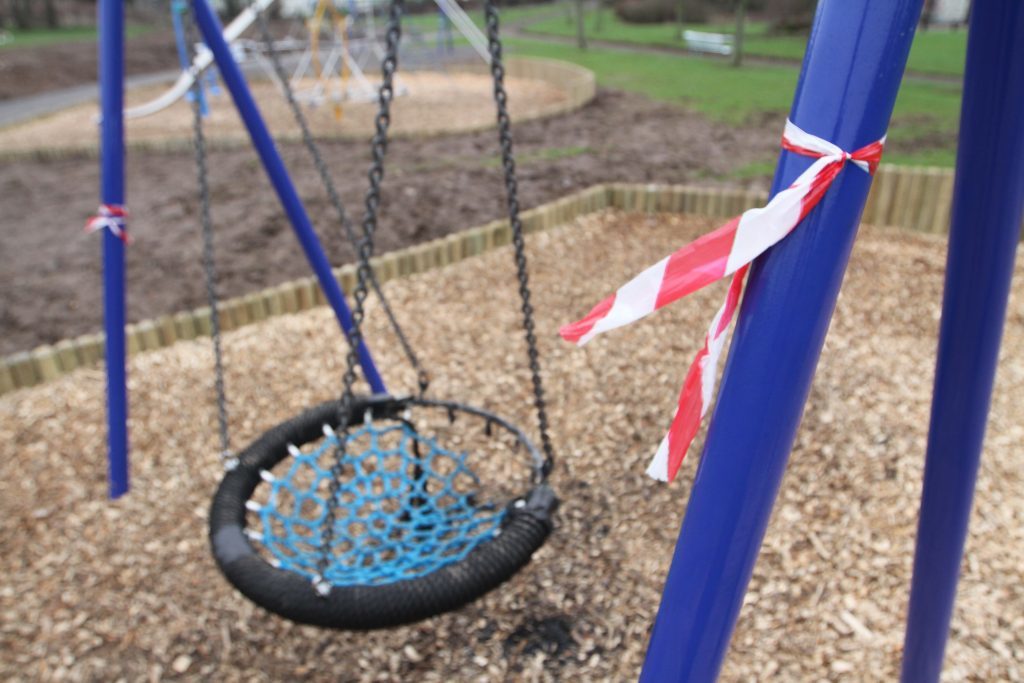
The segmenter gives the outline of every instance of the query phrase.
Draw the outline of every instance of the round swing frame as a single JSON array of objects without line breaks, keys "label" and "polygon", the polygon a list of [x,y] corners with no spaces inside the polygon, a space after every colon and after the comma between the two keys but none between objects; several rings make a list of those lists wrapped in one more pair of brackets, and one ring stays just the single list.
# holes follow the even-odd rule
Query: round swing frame
[{"label": "round swing frame", "polygon": [[[502,584],[530,561],[552,531],[552,515],[559,502],[546,482],[547,466],[539,451],[519,428],[488,411],[458,403],[417,397],[396,398],[385,396],[356,397],[349,416],[340,415],[337,401],[328,401],[270,429],[239,454],[237,466],[226,472],[214,496],[209,521],[210,542],[215,559],[222,573],[241,593],[265,609],[296,622],[327,628],[366,630],[407,624],[461,607]],[[301,446],[322,437],[324,425],[337,428],[347,417],[349,426],[363,425],[366,416],[398,420],[411,406],[445,410],[452,421],[461,413],[484,420],[487,430],[497,427],[511,435],[525,449],[532,460],[533,488],[509,503],[498,534],[474,547],[464,558],[418,577],[377,585],[334,585],[325,596],[312,589],[309,578],[275,566],[261,555],[246,533],[247,504],[268,471],[289,456],[289,445]]]}]

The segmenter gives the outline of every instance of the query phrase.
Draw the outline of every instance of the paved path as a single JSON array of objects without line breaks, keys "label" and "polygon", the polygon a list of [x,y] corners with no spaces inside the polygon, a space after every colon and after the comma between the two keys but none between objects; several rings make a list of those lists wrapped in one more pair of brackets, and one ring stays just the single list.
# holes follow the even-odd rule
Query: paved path
[{"label": "paved path", "polygon": [[[98,94],[98,83],[92,83],[46,92],[32,96],[0,101],[0,126],[7,126],[96,99]],[[134,76],[126,78],[126,87],[130,88],[172,82],[177,78],[180,72],[175,70]]]}]

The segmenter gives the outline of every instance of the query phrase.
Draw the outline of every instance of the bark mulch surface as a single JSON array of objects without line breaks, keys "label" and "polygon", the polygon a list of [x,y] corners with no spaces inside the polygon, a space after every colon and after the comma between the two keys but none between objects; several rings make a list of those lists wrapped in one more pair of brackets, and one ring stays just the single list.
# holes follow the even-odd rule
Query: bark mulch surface
[{"label": "bark mulch surface", "polygon": [[[206,513],[219,473],[209,342],[187,342],[131,359],[134,491],[116,504],[105,501],[102,370],[81,370],[52,383],[0,397],[0,673],[7,679],[43,680],[616,681],[635,680],[697,463],[693,455],[672,486],[649,481],[642,472],[668,421],[681,380],[723,291],[714,287],[580,349],[558,341],[556,330],[640,269],[713,226],[708,220],[607,212],[529,239],[538,322],[559,460],[552,479],[563,500],[553,538],[509,584],[457,612],[381,633],[327,633],[290,624],[251,605],[224,583],[207,552]],[[910,575],[945,251],[942,239],[866,229],[857,246],[772,521],[724,668],[722,680],[896,680]],[[1018,681],[1024,678],[1024,518],[1021,404],[1024,397],[1024,282],[1019,276],[1013,296],[943,680]],[[533,427],[510,250],[506,248],[437,272],[388,283],[385,289],[436,376],[435,393],[495,409],[524,427]],[[234,442],[245,445],[263,430],[336,392],[344,354],[330,311],[322,308],[234,331],[225,337]],[[412,381],[376,307],[370,312],[369,339],[394,386]]]},{"label": "bark mulch surface", "polygon": [[[775,151],[783,118],[739,129],[714,123],[697,114],[631,94],[603,90],[593,103],[575,113],[514,125],[522,204],[528,208],[600,182],[711,182]],[[6,354],[101,329],[101,268],[98,236],[83,234],[81,227],[98,202],[98,162],[87,158],[53,161],[23,160],[0,163],[0,205],[9,208],[0,215],[0,330],[0,353]],[[387,251],[434,238],[503,216],[505,200],[495,132],[491,130],[455,136],[396,140],[390,145],[378,249]],[[191,153],[131,153],[127,165],[127,193],[135,242],[127,251],[129,319],[137,320],[205,304],[200,261],[201,252],[194,159]],[[218,268],[223,295],[232,297],[311,273],[252,148],[211,151],[210,162]],[[282,143],[281,150],[333,263],[347,262],[353,257],[304,147]],[[322,146],[352,216],[360,218],[370,151],[367,142],[333,141]]]},{"label": "bark mulch surface", "polygon": [[[403,74],[398,81],[398,95],[392,106],[394,135],[433,135],[488,128],[494,125],[493,85],[489,75],[453,72],[416,71]],[[72,107],[51,115],[0,130],[0,150],[29,152],[38,149],[82,150],[96,147],[95,122],[98,112],[96,102]],[[305,114],[313,132],[320,137],[344,137],[363,141],[372,137],[377,106],[371,89],[370,99],[343,102],[337,112],[330,98],[315,106],[305,106]],[[163,110],[145,118],[126,120],[126,139],[129,145],[178,142],[187,147],[193,137],[193,113],[190,103],[183,99]],[[521,121],[549,114],[567,102],[568,96],[553,84],[537,79],[508,78],[507,82],[512,116]],[[299,133],[292,111],[274,83],[263,80],[252,83],[251,91],[272,134],[276,137],[298,139]],[[244,125],[224,90],[221,97],[210,96],[210,114],[204,123],[204,131],[211,142],[245,144],[248,140]],[[130,89],[127,98],[129,107],[147,102],[164,92],[168,85]],[[297,97],[312,98],[317,82],[308,77],[295,85]],[[329,93],[340,87],[336,79],[328,83]]]}]

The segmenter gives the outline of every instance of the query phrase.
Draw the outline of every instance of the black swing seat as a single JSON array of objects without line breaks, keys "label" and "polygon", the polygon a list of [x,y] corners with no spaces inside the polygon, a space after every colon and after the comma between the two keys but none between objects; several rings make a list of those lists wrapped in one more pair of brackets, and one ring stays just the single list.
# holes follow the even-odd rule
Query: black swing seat
[{"label": "black swing seat", "polygon": [[[409,623],[458,608],[500,585],[525,565],[550,534],[557,498],[547,484],[544,460],[521,430],[487,411],[455,403],[417,398],[355,397],[343,459],[337,464],[339,437],[332,431],[341,423],[338,401],[326,402],[269,430],[238,456],[238,464],[225,475],[215,495],[210,516],[210,538],[215,559],[224,575],[238,590],[265,609],[299,623],[342,629],[375,629]],[[507,500],[485,500],[479,479],[464,454],[445,449],[434,437],[419,433],[408,415],[412,408],[446,411],[451,422],[464,413],[483,421],[489,436],[497,429],[526,450],[531,459],[531,478],[526,491]],[[338,476],[329,555],[325,555],[322,536],[333,477]],[[314,589],[314,579],[321,581],[321,591]]]}]

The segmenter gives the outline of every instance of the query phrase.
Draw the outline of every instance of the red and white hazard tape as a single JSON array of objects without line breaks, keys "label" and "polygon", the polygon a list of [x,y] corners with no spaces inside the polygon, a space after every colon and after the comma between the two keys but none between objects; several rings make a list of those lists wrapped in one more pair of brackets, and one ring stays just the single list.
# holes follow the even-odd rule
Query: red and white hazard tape
[{"label": "red and white hazard tape", "polygon": [[738,306],[749,264],[758,256],[789,234],[818,203],[848,161],[873,176],[880,160],[885,137],[849,154],[832,143],[805,132],[787,119],[782,141],[783,149],[817,159],[792,185],[776,194],[766,206],[749,210],[712,232],[683,247],[647,269],[600,303],[585,318],[560,328],[563,339],[582,345],[597,335],[638,320],[670,303],[731,274],[732,278],[725,302],[716,315],[706,335],[704,346],[698,353],[686,377],[673,420],[647,471],[650,476],[665,481],[673,479],[712,402],[717,365],[725,344],[729,327]]},{"label": "red and white hazard tape", "polygon": [[85,231],[91,233],[106,229],[108,229],[125,244],[131,244],[131,239],[127,232],[126,222],[128,217],[128,211],[123,205],[105,205],[100,206],[96,215],[92,217],[86,222]]}]

